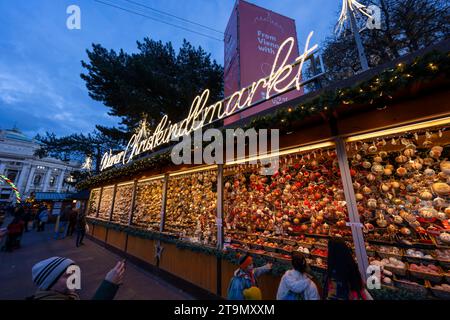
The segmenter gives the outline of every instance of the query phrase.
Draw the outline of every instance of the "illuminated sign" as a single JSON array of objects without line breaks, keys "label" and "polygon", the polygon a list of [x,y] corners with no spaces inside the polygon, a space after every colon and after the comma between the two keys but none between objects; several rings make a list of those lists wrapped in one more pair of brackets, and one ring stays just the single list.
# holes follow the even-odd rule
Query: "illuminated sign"
[{"label": "illuminated sign", "polygon": [[297,57],[293,64],[288,64],[288,60],[294,48],[295,42],[294,38],[290,37],[283,42],[278,50],[269,76],[255,81],[249,86],[233,93],[230,97],[213,104],[207,105],[210,93],[209,89],[204,90],[202,94],[196,96],[192,103],[187,117],[179,123],[172,123],[166,114],[161,120],[152,133],[147,129],[147,125],[144,121],[138,131],[132,136],[124,150],[118,153],[106,152],[102,158],[100,169],[103,170],[118,164],[127,164],[139,155],[153,150],[157,147],[178,138],[189,134],[215,121],[232,115],[238,111],[252,106],[256,92],[262,87],[265,91],[265,100],[269,99],[273,96],[287,91],[294,88],[299,91],[306,81],[302,81],[302,71],[304,63],[318,48],[317,44],[311,47],[309,45],[313,32],[309,32],[303,53]]}]

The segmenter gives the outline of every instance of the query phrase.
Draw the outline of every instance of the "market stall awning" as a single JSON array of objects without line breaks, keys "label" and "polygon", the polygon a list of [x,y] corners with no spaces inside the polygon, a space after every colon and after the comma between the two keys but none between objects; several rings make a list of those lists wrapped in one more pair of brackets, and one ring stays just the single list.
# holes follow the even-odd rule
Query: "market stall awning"
[{"label": "market stall awning", "polygon": [[38,201],[58,201],[69,200],[73,199],[70,197],[74,194],[72,193],[67,193],[47,192],[36,192],[35,195],[35,200]]}]

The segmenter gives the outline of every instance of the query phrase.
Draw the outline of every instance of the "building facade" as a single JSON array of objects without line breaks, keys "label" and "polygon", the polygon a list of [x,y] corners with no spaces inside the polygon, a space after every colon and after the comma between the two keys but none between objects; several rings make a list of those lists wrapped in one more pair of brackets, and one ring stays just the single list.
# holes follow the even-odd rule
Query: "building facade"
[{"label": "building facade", "polygon": [[[14,183],[23,199],[27,198],[34,192],[70,192],[76,190],[68,184],[71,178],[71,172],[80,169],[81,164],[73,161],[69,162],[47,157],[43,158],[33,155],[40,146],[37,141],[26,136],[16,128],[9,130],[0,130],[0,173],[8,178]],[[0,179],[0,202],[15,202],[15,195],[11,186],[2,179]]]}]

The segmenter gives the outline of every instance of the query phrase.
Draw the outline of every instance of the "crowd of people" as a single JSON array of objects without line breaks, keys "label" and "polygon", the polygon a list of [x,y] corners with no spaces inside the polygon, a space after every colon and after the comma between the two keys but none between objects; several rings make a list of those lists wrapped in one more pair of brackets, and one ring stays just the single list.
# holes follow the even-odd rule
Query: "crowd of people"
[{"label": "crowd of people", "polygon": [[[32,296],[25,298],[28,300],[79,300],[80,298],[75,289],[70,289],[67,284],[70,273],[68,268],[76,263],[69,258],[59,257],[52,257],[35,263],[31,270],[33,283],[37,286],[37,291]],[[19,204],[15,206],[7,208],[4,215],[12,217],[11,221],[6,228],[2,228],[7,232],[1,235],[5,237],[4,244],[1,249],[8,252],[15,250],[20,248],[20,242],[24,233],[34,230],[41,232],[45,231],[50,218],[50,214],[47,206],[41,204],[38,208],[34,208],[29,204]],[[55,233],[54,239],[62,239],[73,236],[74,232],[77,234],[75,244],[77,248],[83,245],[83,241],[86,231],[86,218],[83,211],[75,209],[71,206],[66,206],[56,220]],[[119,287],[122,284],[125,270],[125,261],[119,261],[114,268],[108,272],[92,298],[94,300],[112,300],[116,294]]]},{"label": "crowd of people", "polygon": [[[369,293],[366,289],[356,263],[352,256],[352,252],[343,239],[335,238],[328,241],[328,264],[327,271],[321,284],[310,274],[310,268],[304,255],[300,252],[295,251],[292,255],[292,269],[285,272],[281,279],[277,293],[277,300],[373,300]],[[252,257],[248,254],[241,257],[239,263],[239,268],[235,271],[228,288],[228,299],[235,300],[262,300],[262,293],[258,286],[258,277],[261,275],[270,271],[272,266],[271,262],[261,267],[255,268]]]},{"label": "crowd of people", "polygon": [[[44,232],[46,229],[46,225],[49,221],[50,217],[49,211],[46,205],[41,205],[36,208],[29,204],[18,204],[14,207],[8,208],[6,216],[8,215],[12,216],[12,220],[2,232],[0,236],[5,238],[1,247],[2,250],[9,252],[20,248],[23,234],[32,230],[36,230],[36,232]],[[70,206],[66,206],[63,210],[58,219],[56,225],[55,239],[65,239],[67,236],[72,237],[75,231],[77,235],[75,243],[76,247],[83,245],[83,241],[86,230],[86,219],[83,212]]]},{"label": "crowd of people", "polygon": [[[329,255],[328,260],[328,267],[322,285],[310,274],[310,268],[304,255],[300,252],[292,252],[292,269],[285,272],[281,279],[276,296],[277,300],[373,300],[366,289],[356,263],[353,258],[351,250],[341,238],[329,239],[328,246]],[[68,288],[67,281],[69,275],[67,268],[76,263],[70,259],[59,257],[53,257],[39,262],[32,267],[32,279],[38,289],[35,294],[27,299],[40,300],[78,300],[80,296],[73,290]],[[258,278],[262,275],[271,271],[272,267],[271,262],[256,268],[252,257],[247,254],[240,258],[239,267],[234,273],[228,288],[228,300],[262,300],[262,293],[258,285]],[[107,274],[94,295],[92,299],[108,300],[113,299],[123,279],[125,268],[125,261],[119,261],[115,267]]]},{"label": "crowd of people", "polygon": [[[282,300],[371,300],[372,298],[366,289],[351,250],[342,238],[333,238],[328,241],[328,267],[322,282],[317,281],[311,274],[310,268],[304,255],[300,252],[295,251],[292,255],[292,268],[284,273],[280,281],[276,298]],[[51,299],[66,300],[79,299],[78,294],[66,287],[67,268],[75,263],[67,258],[53,257],[37,263],[32,269],[33,279],[39,290],[30,299],[44,300]],[[231,300],[262,300],[262,293],[258,284],[258,277],[272,270],[272,262],[260,267],[255,267],[252,256],[248,254],[240,258],[239,267],[234,273],[229,284],[227,298]],[[6,228],[6,240],[3,249],[9,252],[20,247],[20,241],[25,231],[29,233],[30,223],[37,232],[45,231],[45,227],[49,220],[49,212],[46,206],[42,205],[37,211],[33,212],[31,206],[19,205],[13,209],[13,218]],[[55,239],[62,239],[72,236],[75,230],[77,234],[75,243],[76,247],[83,245],[83,241],[86,231],[86,218],[83,212],[68,206],[60,213],[55,231]],[[112,299],[117,291],[119,285],[122,281],[123,275],[125,269],[124,262],[120,262],[108,274],[92,299]]]}]

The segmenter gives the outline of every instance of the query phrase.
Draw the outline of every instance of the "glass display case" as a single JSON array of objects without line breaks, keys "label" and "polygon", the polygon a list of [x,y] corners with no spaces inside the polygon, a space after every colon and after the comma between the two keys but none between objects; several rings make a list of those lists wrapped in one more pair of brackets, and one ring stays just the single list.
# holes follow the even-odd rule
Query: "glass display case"
[{"label": "glass display case", "polygon": [[138,181],[136,189],[133,218],[131,224],[144,229],[150,229],[158,232],[160,228],[161,218],[162,196],[163,192],[163,178],[158,178],[160,179],[144,180]]},{"label": "glass display case", "polygon": [[426,286],[424,281],[430,281],[431,286],[441,286],[448,283],[449,268],[450,230],[449,223],[450,209],[450,134],[448,126],[432,126],[425,129],[422,124],[418,130],[411,127],[407,130],[398,129],[397,133],[392,133],[395,129],[386,134],[351,138],[347,143],[347,151],[360,220],[365,225],[363,229],[371,264],[377,264],[390,271],[390,277],[385,277],[386,283],[398,282],[399,285],[408,284],[419,288]]},{"label": "glass display case", "polygon": [[97,216],[99,219],[109,221],[113,202],[114,190],[114,186],[103,187],[100,203],[99,211]]},{"label": "glass display case", "polygon": [[329,143],[327,147],[283,155],[279,159],[279,168],[272,176],[260,175],[260,165],[235,165],[226,167],[224,174],[224,198],[225,234],[234,247],[247,249],[254,253],[267,254],[276,258],[289,260],[291,252],[295,250],[301,251],[311,259],[312,264],[322,268],[326,267],[327,249],[327,239],[331,236],[339,236],[351,241],[352,237],[351,230],[346,224],[348,218],[346,205],[337,158],[333,145]]},{"label": "glass display case", "polygon": [[120,184],[117,186],[112,217],[112,221],[120,224],[127,225],[129,221],[129,217],[131,212],[133,190],[134,186],[133,181],[125,184]]},{"label": "glass display case", "polygon": [[90,217],[96,217],[100,198],[100,188],[96,189],[93,189],[91,192],[89,201],[87,209],[87,216]]},{"label": "glass display case", "polygon": [[164,230],[177,235],[189,241],[212,245],[216,245],[217,239],[216,214],[217,192],[217,170],[203,171],[170,176],[168,182],[166,211],[165,226]]}]

